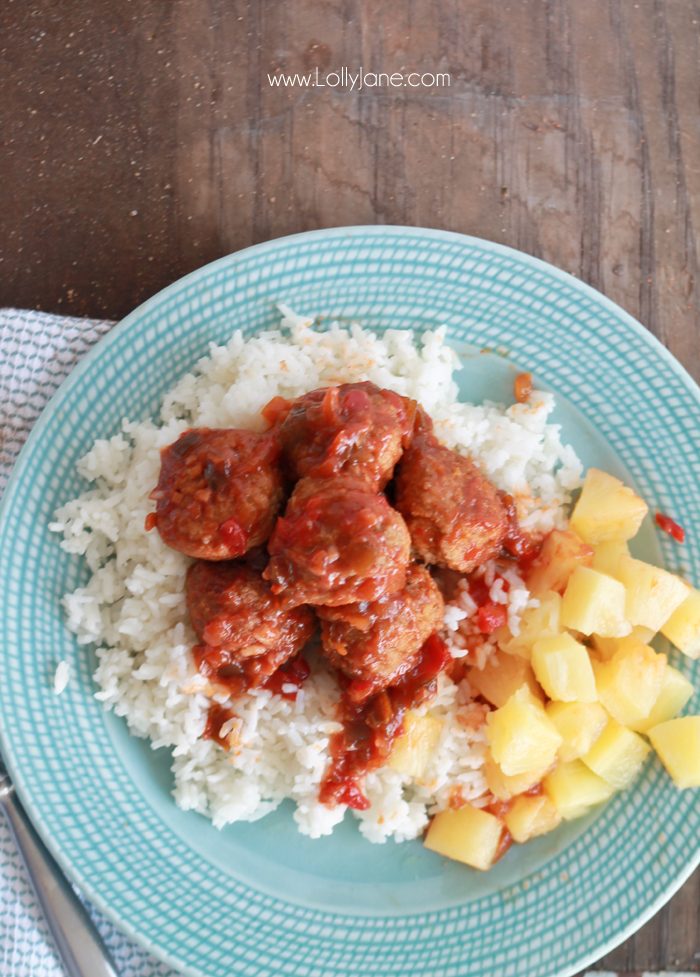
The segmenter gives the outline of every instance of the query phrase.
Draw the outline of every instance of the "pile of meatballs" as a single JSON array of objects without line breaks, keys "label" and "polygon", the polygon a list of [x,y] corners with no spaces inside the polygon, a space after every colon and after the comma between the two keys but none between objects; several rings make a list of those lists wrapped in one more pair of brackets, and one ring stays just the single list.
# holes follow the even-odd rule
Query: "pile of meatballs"
[{"label": "pile of meatballs", "polygon": [[442,625],[443,597],[428,567],[443,567],[464,574],[499,553],[508,530],[508,513],[497,491],[472,461],[439,443],[431,419],[416,402],[368,382],[318,388],[290,402],[276,397],[262,413],[270,426],[264,433],[233,429],[191,429],[162,451],[159,481],[152,494],[157,509],[146,520],[147,530],[156,527],[165,544],[195,559],[186,577],[187,608],[200,643],[194,650],[198,668],[214,685],[237,691],[261,686],[316,636],[320,652],[344,677],[345,694],[357,703],[395,683],[415,665],[425,640]]}]

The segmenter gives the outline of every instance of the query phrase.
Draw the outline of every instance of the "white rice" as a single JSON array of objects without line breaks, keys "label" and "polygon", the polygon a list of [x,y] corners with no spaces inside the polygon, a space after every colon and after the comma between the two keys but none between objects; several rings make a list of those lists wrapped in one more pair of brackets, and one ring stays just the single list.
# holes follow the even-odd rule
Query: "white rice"
[{"label": "white rice", "polygon": [[[285,309],[280,329],[247,338],[237,331],[226,346],[216,346],[165,396],[158,423],[123,421],[121,433],[96,443],[79,463],[79,472],[93,486],[58,510],[50,529],[63,535],[62,548],[85,558],[92,573],[89,583],[64,598],[68,626],[81,644],[97,645],[97,697],[126,720],[132,732],[172,751],[175,801],[181,806],[210,816],[216,826],[263,817],[288,796],[296,802],[295,819],[301,832],[314,837],[329,834],[345,814],[345,807],[329,808],[317,802],[318,787],[326,766],[329,738],[339,727],[334,716],[338,692],[332,675],[319,665],[294,702],[261,689],[235,701],[236,722],[224,731],[234,746],[228,751],[201,737],[209,704],[189,654],[195,638],[186,616],[183,586],[189,559],[163,545],[157,532],[145,533],[144,520],[152,505],[147,497],[159,478],[159,451],[191,426],[263,428],[259,411],[275,394],[291,398],[318,386],[367,379],[420,401],[433,419],[442,442],[476,457],[495,484],[516,497],[524,527],[542,533],[563,524],[571,491],[579,486],[582,466],[572,449],[561,442],[558,426],[547,422],[554,405],[553,395],[535,391],[527,404],[476,406],[459,401],[454,375],[460,364],[441,327],[416,338],[410,331],[392,330],[379,336],[356,325],[330,324],[321,332],[311,322]],[[441,740],[419,782],[386,767],[368,775],[365,788],[372,805],[366,812],[353,812],[365,837],[374,842],[414,838],[422,832],[431,814],[447,806],[456,793],[477,804],[485,802],[483,706],[471,701],[467,681],[457,685],[442,675],[436,699],[422,708],[443,721]],[[483,569],[492,601],[507,605],[509,626],[516,634],[520,613],[532,601],[516,570],[492,563]],[[465,638],[476,608],[465,588],[445,609],[445,637],[455,658],[466,655]],[[472,658],[477,666],[484,663],[493,645],[486,640]],[[65,670],[56,676],[56,692],[64,685]]]}]

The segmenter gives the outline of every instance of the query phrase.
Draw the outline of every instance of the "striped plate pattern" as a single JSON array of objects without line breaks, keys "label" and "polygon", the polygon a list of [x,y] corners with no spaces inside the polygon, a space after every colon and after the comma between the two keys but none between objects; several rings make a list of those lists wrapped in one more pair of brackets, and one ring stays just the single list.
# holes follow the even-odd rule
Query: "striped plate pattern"
[{"label": "striped plate pattern", "polygon": [[[32,432],[6,493],[0,520],[0,716],[2,749],[26,807],[62,865],[101,909],[153,951],[186,973],[214,977],[390,977],[553,977],[573,973],[630,933],[666,901],[699,860],[700,814],[696,791],[676,792],[656,760],[648,763],[635,789],[612,800],[587,829],[572,833],[533,864],[516,860],[492,880],[463,868],[463,896],[438,899],[442,866],[437,856],[421,902],[421,876],[410,858],[411,845],[386,847],[387,882],[377,881],[363,911],[361,898],[335,899],[332,882],[343,864],[343,837],[322,843],[324,865],[289,873],[267,858],[266,832],[283,830],[283,819],[223,832],[219,857],[203,818],[169,811],[167,768],[134,757],[120,722],[106,715],[91,696],[93,660],[65,631],[58,602],[65,591],[85,581],[86,569],[60,549],[46,527],[55,508],[82,488],[73,468],[94,439],[115,433],[122,418],[154,415],[164,390],[235,327],[250,332],[276,325],[279,300],[303,312],[355,318],[374,328],[423,328],[445,322],[454,341],[503,350],[566,398],[590,423],[653,506],[678,515],[689,533],[683,548],[664,537],[657,540],[666,565],[700,582],[700,456],[698,440],[699,391],[681,367],[642,327],[604,297],[549,265],[500,246],[450,233],[409,228],[369,227],[312,232],[264,244],[217,261],[169,287],[139,308],[95,347],[56,395]],[[70,660],[74,678],[63,696],[52,695],[52,674],[60,657]],[[246,841],[239,858],[227,857],[228,838]],[[361,893],[362,882],[348,878],[345,888]],[[401,887],[411,888],[412,898],[402,903]],[[370,864],[376,851],[367,844],[364,856]]]}]

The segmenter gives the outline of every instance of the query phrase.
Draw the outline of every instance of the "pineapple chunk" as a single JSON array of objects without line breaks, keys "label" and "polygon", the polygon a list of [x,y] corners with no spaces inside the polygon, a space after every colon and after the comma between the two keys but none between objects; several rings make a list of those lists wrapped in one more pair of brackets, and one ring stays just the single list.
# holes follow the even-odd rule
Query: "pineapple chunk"
[{"label": "pineapple chunk", "polygon": [[443,725],[441,721],[428,715],[419,716],[412,712],[408,712],[404,718],[404,732],[396,741],[392,750],[388,763],[390,767],[400,773],[406,774],[416,779],[420,779],[424,774],[430,759],[436,748],[440,739]]},{"label": "pineapple chunk", "polygon": [[593,648],[597,654],[598,658],[604,661],[610,660],[613,656],[620,648],[640,644],[649,644],[654,637],[656,633],[650,629],[639,626],[634,626],[629,634],[621,638],[604,638],[599,635],[595,634],[591,636]]},{"label": "pineapple chunk", "polygon": [[564,820],[575,819],[587,813],[591,807],[608,799],[614,791],[613,787],[593,772],[580,760],[560,764],[544,779],[543,786],[545,791]]},{"label": "pineapple chunk", "polygon": [[602,705],[597,702],[549,702],[546,707],[546,713],[560,733],[562,740],[558,753],[559,759],[566,762],[579,758],[588,752],[607,724],[609,718]]},{"label": "pineapple chunk", "polygon": [[543,638],[534,645],[532,653],[532,664],[538,681],[551,699],[564,702],[594,702],[597,698],[595,679],[587,649],[568,634],[563,634],[553,637]]},{"label": "pineapple chunk", "polygon": [[496,859],[502,838],[503,824],[499,819],[489,812],[466,805],[456,810],[446,810],[437,814],[431,821],[424,843],[427,848],[441,855],[464,863],[480,870],[487,870]]},{"label": "pineapple chunk", "polygon": [[488,751],[484,761],[483,771],[487,786],[490,792],[499,800],[509,800],[517,795],[524,793],[540,783],[550,768],[550,764],[538,770],[529,771],[513,776],[509,776],[503,773]]},{"label": "pineapple chunk", "polygon": [[693,695],[694,687],[683,674],[671,665],[667,665],[665,670],[661,689],[648,717],[630,725],[636,732],[646,732],[652,727],[676,717],[681,711]]},{"label": "pineapple chunk", "polygon": [[588,753],[581,759],[591,770],[616,789],[622,789],[628,786],[636,777],[650,749],[642,737],[611,719]]},{"label": "pineapple chunk", "polygon": [[532,669],[528,661],[521,657],[504,654],[490,656],[483,669],[471,668],[467,674],[469,684],[489,702],[497,707],[503,706],[513,693],[524,684],[536,698],[542,700],[543,696]]},{"label": "pineapple chunk", "polygon": [[620,647],[610,660],[605,662],[593,662],[593,666],[599,699],[610,715],[621,724],[630,726],[648,717],[660,693],[667,664],[666,655],[656,653],[649,645],[630,643]]},{"label": "pineapple chunk", "polygon": [[625,619],[625,589],[620,582],[607,575],[586,567],[579,566],[570,578],[562,600],[560,616],[561,625],[587,635],[595,633],[605,637],[621,637],[630,632],[630,626]]},{"label": "pineapple chunk", "polygon": [[654,748],[678,788],[700,787],[700,716],[686,716],[662,723],[650,729],[648,734]]},{"label": "pineapple chunk", "polygon": [[689,593],[689,588],[681,579],[661,568],[653,566],[630,557],[620,559],[616,575],[626,589],[625,614],[631,625],[640,625],[658,631],[684,601]]},{"label": "pineapple chunk", "polygon": [[606,542],[600,543],[594,548],[594,553],[591,566],[594,569],[611,576],[616,577],[616,572],[620,559],[629,555],[629,549],[626,542],[621,540],[611,540]]},{"label": "pineapple chunk", "polygon": [[522,686],[503,706],[489,714],[487,718],[486,736],[493,758],[505,775],[512,776],[546,768],[554,762],[562,737],[548,718],[541,703],[534,699],[526,686]]},{"label": "pineapple chunk", "polygon": [[561,816],[549,797],[543,795],[529,796],[524,795],[517,797],[504,818],[508,830],[516,842],[523,843],[534,837],[550,832],[558,826],[561,821]]},{"label": "pineapple chunk", "polygon": [[585,542],[595,545],[610,540],[629,540],[636,534],[648,510],[646,503],[618,479],[596,468],[591,468],[587,472],[581,494],[570,518],[570,529],[577,533]]},{"label": "pineapple chunk", "polygon": [[540,638],[556,634],[560,631],[559,619],[560,615],[561,598],[559,594],[552,592],[539,595],[539,606],[526,608],[520,619],[520,630],[518,636],[512,636],[508,630],[504,628],[504,634],[497,633],[496,637],[500,649],[511,655],[518,655],[529,660],[533,644]]},{"label": "pineapple chunk", "polygon": [[661,628],[662,633],[685,655],[694,659],[700,658],[700,590],[693,589],[665,622]]},{"label": "pineapple chunk", "polygon": [[546,538],[537,559],[533,562],[525,578],[526,585],[534,596],[551,591],[562,593],[573,570],[579,565],[589,566],[593,558],[593,548],[585,543],[574,532],[554,529]]}]

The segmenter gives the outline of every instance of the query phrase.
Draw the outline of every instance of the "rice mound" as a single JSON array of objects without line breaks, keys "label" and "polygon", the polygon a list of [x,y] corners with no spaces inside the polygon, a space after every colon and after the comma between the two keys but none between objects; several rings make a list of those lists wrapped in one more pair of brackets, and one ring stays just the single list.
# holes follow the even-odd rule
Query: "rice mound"
[{"label": "rice mound", "polygon": [[[423,333],[418,339],[409,330],[389,330],[380,336],[355,325],[328,324],[321,332],[312,321],[282,307],[281,328],[247,338],[237,330],[226,346],[215,346],[164,398],[158,422],[124,420],[119,434],[96,443],[78,464],[79,473],[93,486],[59,509],[50,528],[63,536],[62,548],[86,559],[92,575],[87,585],[64,597],[67,624],[80,643],[97,645],[96,697],[127,721],[131,732],[173,752],[174,797],[179,806],[210,816],[216,826],[263,817],[287,797],[296,802],[295,820],[301,832],[315,838],[330,833],[345,815],[345,807],[328,808],[317,801],[317,791],[327,763],[329,739],[340,727],[334,716],[338,693],[333,675],[319,662],[294,702],[260,689],[235,701],[235,713],[242,720],[238,746],[230,752],[201,737],[209,704],[189,652],[196,639],[187,619],[183,587],[190,559],[164,546],[157,532],[145,533],[144,520],[152,505],[147,497],[158,480],[161,450],[191,426],[264,428],[259,410],[275,395],[291,398],[322,385],[368,380],[420,401],[434,420],[437,434],[446,445],[474,456],[495,484],[516,497],[523,527],[539,533],[564,524],[571,491],[580,485],[581,465],[572,448],[562,444],[558,426],[547,422],[555,402],[551,393],[535,392],[527,404],[477,406],[459,401],[454,375],[460,360],[445,341],[445,327]],[[441,675],[436,699],[420,708],[443,721],[442,737],[420,782],[386,767],[368,774],[365,785],[371,808],[353,813],[365,838],[373,842],[416,838],[432,814],[446,807],[455,793],[477,805],[486,801],[483,775],[485,706],[472,700],[467,681],[458,686]],[[520,612],[533,602],[517,572],[491,563],[482,569],[494,600],[507,605],[511,630],[517,632]],[[465,589],[446,607],[444,635],[455,658],[467,654],[461,634],[475,608]],[[482,667],[491,649],[485,641],[475,663]]]}]

